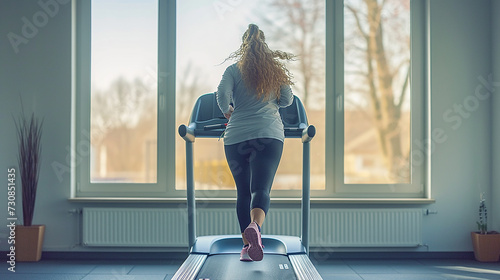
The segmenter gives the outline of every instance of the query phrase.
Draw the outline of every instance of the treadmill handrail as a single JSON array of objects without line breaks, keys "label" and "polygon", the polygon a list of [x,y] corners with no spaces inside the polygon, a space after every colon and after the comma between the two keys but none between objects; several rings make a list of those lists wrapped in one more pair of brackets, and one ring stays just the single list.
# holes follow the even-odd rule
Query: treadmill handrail
[{"label": "treadmill handrail", "polygon": [[301,136],[302,143],[310,142],[312,140],[316,133],[316,129],[315,129],[314,125],[309,125],[307,128],[303,129],[302,134],[302,138]]},{"label": "treadmill handrail", "polygon": [[194,142],[195,140],[195,138],[194,129],[183,124],[179,126],[178,131],[179,135],[187,142]]}]

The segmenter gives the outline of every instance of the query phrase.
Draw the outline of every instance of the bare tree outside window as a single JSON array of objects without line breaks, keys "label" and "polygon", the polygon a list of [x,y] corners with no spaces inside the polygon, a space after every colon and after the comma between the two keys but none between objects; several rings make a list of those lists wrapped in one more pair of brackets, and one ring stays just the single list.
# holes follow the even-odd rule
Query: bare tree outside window
[{"label": "bare tree outside window", "polygon": [[270,12],[263,15],[264,28],[269,34],[267,39],[273,46],[293,53],[298,57],[297,62],[290,65],[290,69],[293,74],[297,85],[295,88],[296,93],[301,99],[305,107],[312,110],[324,108],[325,78],[325,0],[272,0],[267,3]]},{"label": "bare tree outside window", "polygon": [[[318,129],[311,150],[312,161],[311,166],[311,182],[312,189],[319,190],[325,189],[325,122],[325,71],[326,65],[325,50],[326,46],[325,7],[325,0],[268,0],[264,2],[267,9],[267,13],[261,13],[262,23],[262,28],[267,34],[266,39],[270,47],[290,52],[297,56],[297,60],[288,65],[294,79],[295,84],[293,88],[294,94],[300,97],[307,111],[309,123],[313,124]],[[301,150],[300,142],[286,139],[283,156],[285,160],[281,164],[277,174],[295,174],[295,180],[301,180],[297,177],[301,174],[300,166],[296,163],[301,161],[302,154],[297,152]],[[296,184],[292,189],[300,189],[300,184]]]},{"label": "bare tree outside window", "polygon": [[409,100],[410,94],[410,0],[344,0],[344,89],[345,103],[344,176],[344,183],[373,184],[382,184],[411,183],[410,160],[410,125],[411,117]]},{"label": "bare tree outside window", "polygon": [[[394,184],[411,182],[410,147],[411,124],[410,83],[410,0],[344,0],[344,140],[344,184]],[[177,1],[176,92],[176,124],[187,123],[195,100],[202,94],[215,91],[225,69],[232,61],[221,64],[228,55],[239,47],[242,35],[249,23],[257,23],[266,34],[266,40],[271,49],[278,49],[296,54],[298,60],[288,63],[296,84],[291,88],[305,105],[310,123],[317,127],[317,134],[311,147],[311,187],[316,190],[325,190],[325,147],[332,144],[325,139],[326,124],[334,121],[325,119],[326,26],[325,0],[275,0],[215,2],[214,1]],[[117,0],[92,0],[91,125],[91,182],[155,183],[157,176],[157,106],[158,0],[121,1]],[[226,163],[222,142],[215,139],[197,139],[195,143],[195,180],[198,189],[234,189],[234,183]],[[301,189],[301,142],[287,139],[273,189],[292,190]],[[184,141],[176,136],[176,189],[185,188]]]}]

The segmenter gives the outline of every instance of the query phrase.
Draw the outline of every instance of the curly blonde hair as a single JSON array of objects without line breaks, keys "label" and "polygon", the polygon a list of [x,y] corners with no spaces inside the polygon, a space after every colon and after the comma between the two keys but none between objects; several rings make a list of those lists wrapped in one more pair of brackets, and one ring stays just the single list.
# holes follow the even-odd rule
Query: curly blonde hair
[{"label": "curly blonde hair", "polygon": [[249,24],[248,28],[242,36],[242,43],[239,49],[232,53],[227,59],[237,59],[237,65],[241,72],[243,80],[247,87],[254,89],[258,97],[268,100],[275,95],[278,100],[280,97],[280,87],[283,85],[293,85],[291,73],[280,60],[295,60],[295,55],[277,50],[275,51],[271,50],[266,43],[263,31],[255,24]]}]

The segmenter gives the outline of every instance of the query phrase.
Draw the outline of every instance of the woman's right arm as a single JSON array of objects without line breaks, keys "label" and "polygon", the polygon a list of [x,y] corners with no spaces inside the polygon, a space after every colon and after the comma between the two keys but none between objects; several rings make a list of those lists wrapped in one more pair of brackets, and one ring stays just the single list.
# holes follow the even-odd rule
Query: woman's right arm
[{"label": "woman's right arm", "polygon": [[224,114],[230,114],[231,112],[231,105],[230,107],[232,92],[233,94],[234,80],[232,74],[229,66],[225,71],[219,84],[217,92],[216,91],[217,102],[220,109]]}]

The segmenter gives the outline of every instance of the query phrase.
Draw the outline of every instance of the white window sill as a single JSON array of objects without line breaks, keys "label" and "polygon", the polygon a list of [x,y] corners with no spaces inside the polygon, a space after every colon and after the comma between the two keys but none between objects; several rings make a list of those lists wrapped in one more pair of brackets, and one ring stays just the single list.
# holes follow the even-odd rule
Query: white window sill
[{"label": "white window sill", "polygon": [[[427,198],[311,198],[311,203],[316,204],[430,204],[435,203],[435,199]],[[71,202],[82,203],[163,203],[182,203],[186,201],[186,198],[146,198],[132,197],[128,198],[118,197],[115,198],[111,197],[76,197],[67,199]],[[218,203],[235,203],[235,198],[215,198],[205,199],[197,198],[196,200],[198,201]],[[271,198],[271,203],[301,203],[301,198]]]}]

